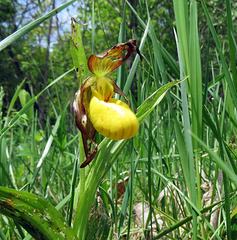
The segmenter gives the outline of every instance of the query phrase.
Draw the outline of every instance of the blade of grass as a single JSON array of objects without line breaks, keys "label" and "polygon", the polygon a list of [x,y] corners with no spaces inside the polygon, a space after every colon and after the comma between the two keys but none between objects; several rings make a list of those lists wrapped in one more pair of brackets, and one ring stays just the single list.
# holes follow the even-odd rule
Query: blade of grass
[{"label": "blade of grass", "polygon": [[92,54],[94,54],[95,46],[95,2],[96,1],[92,0],[92,41],[91,39],[92,43]]},{"label": "blade of grass", "polygon": [[237,78],[236,61],[236,49],[234,43],[233,38],[232,38],[234,30],[232,21],[231,6],[231,2],[230,0],[226,0],[226,4],[227,20],[228,39],[229,43],[229,48],[231,64],[232,76],[232,78],[234,81],[235,88],[237,89]]},{"label": "blade of grass", "polygon": [[135,139],[132,139],[132,144],[130,145],[131,151],[131,158],[130,179],[130,191],[129,206],[128,220],[127,229],[127,240],[131,239],[130,238],[131,223],[133,216],[133,204],[134,188],[135,184],[134,183],[134,177],[139,159],[140,155],[137,155],[137,160],[136,158],[134,163],[134,155],[135,157],[133,141]]},{"label": "blade of grass", "polygon": [[[134,61],[129,73],[129,74],[127,78],[126,83],[123,89],[123,93],[124,91],[125,95],[128,95],[128,92],[131,86],[132,82],[133,78],[134,80],[134,75],[135,75],[139,60],[140,60],[140,56],[137,55],[139,54],[137,54]],[[142,52],[143,48],[147,37],[148,31],[150,24],[150,20],[148,20],[148,22],[146,26],[145,30],[140,43],[139,49],[142,54]]]},{"label": "blade of grass", "polygon": [[0,51],[2,50],[14,42],[21,37],[25,35],[33,29],[35,28],[45,21],[51,18],[62,10],[77,0],[72,0],[67,3],[63,4],[59,7],[53,10],[41,17],[31,22],[25,26],[21,28],[12,34],[10,35],[0,42]]},{"label": "blade of grass", "polygon": [[52,131],[52,133],[49,138],[47,142],[41,157],[39,160],[35,169],[35,171],[31,180],[29,187],[29,191],[30,191],[39,172],[41,168],[45,158],[47,155],[49,151],[51,146],[54,139],[53,136],[55,136],[57,132],[60,122],[61,118],[61,116],[59,116]]},{"label": "blade of grass", "polygon": [[26,80],[25,78],[18,87],[17,85],[17,89],[15,93],[14,94],[9,106],[7,113],[6,122],[5,120],[5,125],[7,124],[8,120],[8,118],[13,107],[19,95],[19,93],[24,84]]},{"label": "blade of grass", "polygon": [[147,227],[149,223],[148,221],[150,221],[150,227],[151,227],[150,231],[151,235],[151,240],[153,237],[152,220],[153,207],[152,196],[153,195],[152,188],[152,176],[151,172],[152,154],[152,128],[152,115],[150,115],[149,118],[149,128],[148,145],[148,166],[147,164],[148,172],[147,171],[148,179],[148,190],[149,208],[149,213],[148,220],[146,224]]},{"label": "blade of grass", "polygon": [[72,182],[70,188],[70,202],[68,212],[68,225],[71,226],[72,217],[73,213],[74,200],[75,194],[76,182],[77,176],[78,162],[78,156],[76,155],[74,163],[74,165],[72,177]]},{"label": "blade of grass", "polygon": [[2,240],[7,240],[7,239],[2,230],[0,228],[0,236]]},{"label": "blade of grass", "polygon": [[[190,197],[193,202],[196,203],[197,194],[194,173],[195,172],[193,158],[193,144],[191,136],[186,132],[191,129],[191,122],[189,114],[189,107],[187,97],[187,91],[186,87],[192,84],[185,84],[184,81],[181,85],[181,91],[182,107],[184,130],[184,141],[182,136],[180,127],[176,120],[174,123],[175,125],[175,132],[177,140],[178,147],[180,154],[180,158],[187,186],[189,187]],[[187,19],[188,14],[187,10],[188,6],[186,1],[174,1],[175,14],[177,21],[177,30],[179,35],[179,39],[175,33],[176,42],[180,67],[180,77],[189,74],[190,70],[190,65],[188,51],[189,50],[186,45],[189,40],[189,35],[181,35],[184,34],[188,34],[190,30],[188,26],[189,26],[188,17]],[[197,216],[196,212],[192,209],[194,236],[195,239],[197,236]],[[182,29],[186,27],[186,30]]]},{"label": "blade of grass", "polygon": [[119,229],[118,234],[118,239],[120,238],[121,232],[123,225],[126,214],[126,210],[129,202],[129,199],[131,194],[132,188],[131,190],[132,186],[131,182],[133,182],[134,178],[134,174],[136,170],[137,164],[139,159],[139,155],[138,155],[135,161],[134,167],[133,170],[133,174],[131,174],[126,190],[123,200],[121,211],[120,219],[118,229]]},{"label": "blade of grass", "polygon": [[[122,22],[120,26],[120,30],[119,34],[118,43],[122,43],[126,42],[126,3],[124,3],[123,13],[123,17]],[[117,71],[117,84],[121,90],[123,85],[124,87],[125,83],[125,66],[124,64],[120,66]],[[119,97],[118,93],[115,98],[117,99]]]},{"label": "blade of grass", "polygon": [[[191,105],[192,117],[192,128],[194,133],[201,138],[202,134],[202,105],[203,107],[202,100],[202,78],[201,59],[200,55],[199,34],[198,30],[197,1],[191,0],[190,7],[190,35],[189,48],[190,70],[190,83],[191,101],[192,107]],[[197,158],[196,158],[197,184],[197,188],[200,189],[200,175],[198,170],[199,162]],[[194,140],[193,145],[195,151],[198,147]],[[200,193],[198,193],[199,199],[199,207],[201,207]]]},{"label": "blade of grass", "polygon": [[165,85],[159,89],[157,90],[146,99],[138,108],[138,110],[136,115],[140,123],[141,122],[153,111],[153,110],[159,103],[163,98],[170,87],[174,86],[176,84],[180,83],[186,79],[187,78],[182,78],[184,79],[174,81]]},{"label": "blade of grass", "polygon": [[182,1],[177,0],[173,0],[174,9],[176,24],[178,34],[179,38],[179,46],[181,54],[183,66],[184,71],[185,75],[189,75],[188,73],[190,68],[189,65],[189,55],[188,51],[189,41],[189,26],[188,7],[187,0],[180,0]]}]

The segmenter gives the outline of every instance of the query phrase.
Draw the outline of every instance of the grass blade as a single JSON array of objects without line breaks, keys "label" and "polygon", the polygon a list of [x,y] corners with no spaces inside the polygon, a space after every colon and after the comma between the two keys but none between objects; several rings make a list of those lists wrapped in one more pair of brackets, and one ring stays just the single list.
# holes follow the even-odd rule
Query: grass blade
[{"label": "grass blade", "polygon": [[228,37],[229,43],[229,48],[231,64],[232,76],[232,78],[234,81],[235,88],[237,89],[237,78],[236,61],[236,51],[237,49],[235,47],[234,39],[232,38],[234,30],[233,27],[231,11],[231,2],[230,0],[226,0],[226,4],[227,20]]},{"label": "grass blade", "polygon": [[[126,83],[123,89],[123,93],[124,91],[125,95],[127,95],[132,83],[132,81],[136,72],[137,67],[140,59],[140,56],[136,55],[136,56],[131,69],[130,70],[129,74],[127,78]],[[150,22],[149,20],[147,24],[142,38],[141,41],[139,48],[140,52],[142,52],[146,39],[148,33],[149,25],[150,27]]]},{"label": "grass blade", "polygon": [[33,176],[30,183],[29,187],[29,191],[32,187],[32,185],[33,185],[36,178],[41,168],[45,158],[47,155],[49,151],[51,146],[54,139],[53,136],[55,136],[57,132],[60,122],[61,118],[61,117],[62,116],[59,116],[52,131],[52,133],[49,138],[43,152],[41,157],[38,162]]},{"label": "grass blade", "polygon": [[118,232],[118,238],[120,238],[121,232],[123,225],[126,214],[126,211],[129,201],[131,189],[131,182],[133,181],[132,176],[133,178],[136,170],[136,169],[139,158],[139,155],[138,155],[135,161],[134,169],[133,169],[134,171],[132,175],[131,173],[131,178],[130,176],[129,181],[126,189],[125,196],[124,195],[122,206],[120,219],[118,229],[119,229]]},{"label": "grass blade", "polygon": [[2,50],[14,42],[21,37],[25,35],[33,29],[35,28],[45,21],[51,18],[59,12],[77,0],[72,0],[68,2],[53,10],[41,17],[31,22],[25,26],[21,28],[12,34],[10,35],[0,42],[0,51]]},{"label": "grass blade", "polygon": [[136,115],[140,123],[148,116],[159,103],[164,97],[167,91],[173,86],[185,80],[187,78],[182,78],[184,79],[174,81],[163,86],[146,99],[139,107]]}]

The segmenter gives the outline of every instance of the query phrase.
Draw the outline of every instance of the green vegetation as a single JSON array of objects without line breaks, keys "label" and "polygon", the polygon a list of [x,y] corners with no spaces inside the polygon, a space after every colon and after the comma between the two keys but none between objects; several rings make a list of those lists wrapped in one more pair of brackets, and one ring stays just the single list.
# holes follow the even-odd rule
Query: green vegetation
[{"label": "green vegetation", "polygon": [[[144,1],[125,0],[91,1],[34,1],[0,0],[0,7],[0,77],[0,239],[189,239],[236,239],[237,220],[237,147],[235,137],[237,133],[237,106],[236,33],[237,3],[233,1],[202,0]],[[109,75],[129,98],[131,107],[136,113],[140,126],[138,134],[133,139],[116,141],[105,138],[97,133],[95,137],[98,144],[98,153],[92,162],[85,168],[78,167],[85,159],[81,135],[76,127],[72,105],[74,97],[83,79],[82,74],[90,75],[85,62],[91,54],[98,54],[119,43],[126,42],[130,39],[136,39],[144,61],[134,53],[127,62]],[[71,20],[69,15],[86,25],[76,25],[77,35],[71,36]],[[80,43],[79,51],[74,51],[75,41]],[[81,66],[76,73],[73,66]]]}]

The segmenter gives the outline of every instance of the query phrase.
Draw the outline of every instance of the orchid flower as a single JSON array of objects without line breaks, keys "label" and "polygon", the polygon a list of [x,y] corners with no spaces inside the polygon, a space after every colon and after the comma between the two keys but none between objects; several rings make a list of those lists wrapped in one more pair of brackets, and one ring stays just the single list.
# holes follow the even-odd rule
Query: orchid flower
[{"label": "orchid flower", "polygon": [[[95,156],[97,152],[97,142],[93,139],[97,130],[100,134],[113,140],[129,139],[135,136],[139,128],[139,123],[135,115],[132,111],[129,106],[129,102],[126,96],[113,80],[109,77],[107,75],[124,63],[131,55],[134,50],[141,56],[135,40],[131,40],[125,43],[118,44],[106,51],[98,55],[91,55],[88,60],[88,67],[93,75],[85,79],[81,85],[80,89],[76,94],[73,105],[76,117],[76,125],[82,134],[83,144],[87,160],[81,165],[81,168],[87,166]],[[113,97],[114,92],[123,96],[128,103],[123,102],[114,98]],[[126,55],[122,57],[124,51],[127,51]],[[94,146],[92,150],[91,142]]]}]

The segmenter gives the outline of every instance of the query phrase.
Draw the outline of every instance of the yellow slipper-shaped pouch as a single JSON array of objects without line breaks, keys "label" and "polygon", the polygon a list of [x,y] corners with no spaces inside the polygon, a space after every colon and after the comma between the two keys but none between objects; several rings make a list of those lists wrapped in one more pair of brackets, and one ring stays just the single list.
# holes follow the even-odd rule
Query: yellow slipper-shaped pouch
[{"label": "yellow slipper-shaped pouch", "polygon": [[108,102],[102,101],[104,100],[99,100],[95,95],[91,99],[89,106],[89,117],[94,127],[98,132],[104,136],[114,140],[118,140],[131,138],[135,136],[139,128],[139,123],[135,115],[131,110],[127,104],[119,100],[113,99],[115,98],[110,98]]}]

